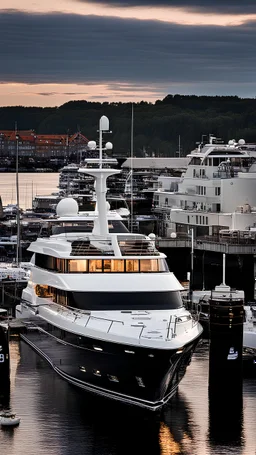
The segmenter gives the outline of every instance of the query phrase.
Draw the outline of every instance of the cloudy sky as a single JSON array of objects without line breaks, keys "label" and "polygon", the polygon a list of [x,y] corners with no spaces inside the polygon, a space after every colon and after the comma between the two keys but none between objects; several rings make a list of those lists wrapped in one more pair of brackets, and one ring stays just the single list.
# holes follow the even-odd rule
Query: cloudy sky
[{"label": "cloudy sky", "polygon": [[223,95],[237,95],[243,97],[256,97],[256,0],[48,0],[0,0],[0,106],[12,105],[57,106],[67,101],[82,99],[102,101],[136,101],[143,100],[154,101],[165,96],[169,93]]}]

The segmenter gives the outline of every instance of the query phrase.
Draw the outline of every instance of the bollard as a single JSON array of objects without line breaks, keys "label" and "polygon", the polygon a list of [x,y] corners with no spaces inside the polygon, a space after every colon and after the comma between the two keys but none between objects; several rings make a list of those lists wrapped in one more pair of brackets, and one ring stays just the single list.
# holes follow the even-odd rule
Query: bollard
[{"label": "bollard", "polygon": [[0,324],[0,383],[1,387],[3,387],[7,386],[10,380],[10,368],[9,347],[9,328],[8,326],[4,324]]}]

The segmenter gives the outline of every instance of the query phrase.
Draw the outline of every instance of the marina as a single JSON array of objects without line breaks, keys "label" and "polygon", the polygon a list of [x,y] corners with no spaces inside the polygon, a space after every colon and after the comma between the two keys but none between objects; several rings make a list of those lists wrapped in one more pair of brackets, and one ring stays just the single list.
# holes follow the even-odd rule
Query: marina
[{"label": "marina", "polygon": [[2,455],[256,455],[256,79],[256,0],[235,1],[147,0],[60,0],[56,2],[1,0],[0,5],[0,285],[0,450]]},{"label": "marina", "polygon": [[[148,427],[153,429],[151,443],[144,440],[140,451],[154,449],[154,454],[165,454],[168,447],[171,453],[194,455],[205,454],[229,454],[235,446],[237,453],[254,455],[255,445],[255,437],[249,435],[246,425],[246,409],[244,405],[248,388],[254,398],[255,385],[254,368],[247,368],[249,358],[250,365],[254,365],[255,354],[255,337],[251,338],[255,322],[248,311],[248,323],[244,329],[247,352],[246,362],[243,354],[243,367],[241,353],[242,343],[238,349],[235,339],[224,338],[222,343],[217,331],[216,346],[211,342],[212,350],[207,339],[202,339],[202,333],[199,329],[200,311],[193,315],[186,310],[178,310],[167,320],[159,313],[153,326],[154,315],[150,307],[145,311],[145,303],[135,298],[137,291],[133,298],[134,311],[130,311],[130,305],[126,306],[123,292],[126,288],[122,277],[122,290],[117,289],[119,303],[114,302],[113,292],[109,293],[110,299],[108,310],[115,310],[116,303],[122,308],[121,313],[111,317],[102,306],[103,296],[94,303],[91,296],[87,295],[87,305],[84,309],[74,293],[66,291],[73,274],[79,284],[79,273],[83,272],[83,281],[88,273],[94,282],[93,272],[100,272],[102,283],[106,283],[105,274],[110,284],[116,272],[130,272],[131,263],[137,261],[139,265],[133,272],[146,274],[160,272],[167,272],[160,263],[165,257],[172,270],[179,271],[179,267],[172,267],[172,262],[180,251],[187,256],[188,260],[182,270],[183,277],[190,269],[191,250],[195,256],[193,265],[197,265],[198,255],[203,252],[226,254],[226,258],[239,255],[253,259],[254,247],[253,231],[248,235],[242,231],[238,231],[240,235],[232,237],[221,233],[201,237],[190,230],[196,227],[189,225],[187,234],[180,232],[164,237],[158,235],[161,219],[152,224],[153,228],[148,237],[140,232],[140,228],[131,235],[132,243],[128,242],[126,225],[129,225],[129,218],[125,220],[124,214],[129,217],[129,212],[120,212],[109,207],[106,211],[107,220],[100,216],[100,207],[104,207],[100,190],[103,194],[105,186],[95,187],[96,195],[90,200],[95,202],[89,211],[79,214],[79,207],[70,188],[71,180],[69,176],[62,181],[62,195],[52,207],[52,213],[57,209],[57,217],[41,216],[37,218],[41,238],[31,243],[29,249],[35,257],[29,256],[29,262],[22,264],[30,275],[30,280],[36,280],[35,297],[29,290],[30,285],[26,286],[27,278],[11,307],[12,311],[16,306],[16,315],[19,319],[9,318],[9,329],[12,337],[18,336],[18,341],[10,341],[10,354],[14,346],[21,356],[29,350],[45,371],[50,371],[54,382],[59,381],[63,388],[68,387],[68,392],[78,397],[83,394],[81,409],[81,420],[78,425],[86,418],[88,407],[98,423],[98,417],[95,413],[95,408],[99,406],[104,415],[109,407],[123,417],[128,428],[132,425],[127,416],[138,422],[145,435]],[[154,360],[159,375],[145,380],[145,376],[151,367],[147,366],[138,350],[139,345],[152,359],[156,354],[152,354],[157,344],[163,346],[164,340],[168,342],[173,341],[176,350],[172,362],[174,367],[178,355],[180,360],[177,372],[173,367],[167,372],[170,380],[171,371],[175,371],[174,378],[164,394],[157,400],[153,400],[145,389],[154,387],[164,364],[164,358]],[[13,387],[13,371],[12,367],[14,360],[11,356],[10,397],[8,391],[2,394],[2,404],[3,412],[9,412],[6,419],[13,423],[17,414],[17,427],[13,436],[19,435],[24,423],[24,415],[12,398],[12,394],[17,392]],[[207,431],[202,435],[202,410],[194,400],[194,382],[200,381],[200,400],[204,402],[207,409],[204,414],[207,424]],[[201,423],[196,437],[192,436],[193,431],[190,427],[191,419],[187,420],[187,408],[190,402]],[[225,285],[225,278],[216,295],[218,285],[215,289],[215,300],[223,299],[225,292],[230,301],[228,305],[235,304],[234,290]],[[39,244],[45,241],[50,232],[55,246],[50,245],[51,254],[45,262]],[[50,275],[54,272],[56,282],[56,271],[61,274],[62,280],[68,280],[64,290],[55,292]],[[117,349],[117,345],[130,354],[139,355],[140,366],[134,359],[127,369],[127,357],[124,364]],[[161,177],[151,176],[147,183],[147,192],[152,201]],[[58,248],[58,236],[61,241],[60,245],[63,252],[63,241],[71,241],[71,250],[60,258],[59,254],[54,259],[54,248]],[[232,384],[232,395],[234,399],[230,399],[230,383],[226,379],[231,375],[238,357],[242,366],[237,368],[236,380]],[[112,442],[117,450],[112,453],[127,453],[117,435],[112,433]],[[219,384],[216,390],[210,378],[218,379],[218,356],[223,350],[223,368],[219,370]],[[190,329],[195,332],[193,343],[188,350],[183,343]],[[197,279],[198,271],[196,266],[190,284],[192,292],[191,284],[199,289],[201,282]],[[9,290],[5,291],[4,274],[2,280],[2,304],[10,295]],[[82,168],[82,172],[97,176],[95,165]],[[146,222],[152,222],[151,215],[137,214],[135,210],[134,216]],[[213,283],[207,281],[207,264],[203,274],[203,283],[213,290]],[[129,195],[130,188],[128,183],[124,195],[129,207],[133,199]],[[131,387],[133,380],[129,375],[131,370],[137,382],[137,387],[143,391],[138,394],[135,386]],[[80,373],[76,373],[70,362],[70,358],[75,359]],[[153,261],[151,265],[152,270],[143,269],[145,261]],[[105,353],[112,353],[112,362],[103,360]],[[86,366],[82,351],[84,347],[92,353],[86,356]],[[77,453],[83,453],[85,445],[84,441],[82,446],[76,445]],[[109,174],[114,171],[107,166],[104,171],[98,171]],[[121,269],[116,271],[116,261],[122,262]],[[149,410],[154,410],[153,417],[143,413]],[[119,323],[123,324],[121,332],[116,329]],[[114,233],[117,233],[117,243],[113,243]],[[73,332],[76,325],[78,343]],[[198,373],[203,364],[204,375]],[[187,379],[190,371],[194,374],[193,378]],[[210,358],[217,360],[216,368]],[[99,215],[96,216],[97,207],[96,200],[99,208]],[[222,375],[224,366],[228,374]],[[122,256],[116,255],[119,247]],[[21,306],[17,304],[22,294]],[[111,345],[113,341],[116,346],[113,351]],[[120,372],[116,367],[117,362],[121,367]],[[248,288],[245,284],[244,291],[248,294]],[[107,240],[110,232],[113,240]],[[183,344],[177,344],[180,336]],[[14,241],[13,252],[18,243]],[[69,256],[74,263],[71,268]],[[126,403],[124,410],[120,401]],[[122,320],[116,317],[123,313]],[[241,302],[244,306],[244,292]],[[98,453],[105,453],[102,447]],[[223,434],[223,424],[227,425]],[[254,282],[252,274],[249,281]],[[131,445],[136,443],[132,437]],[[84,324],[86,330],[80,330]],[[188,401],[183,399],[186,393]],[[91,347],[92,336],[95,337]],[[175,424],[178,417],[179,426]],[[14,368],[15,376],[18,369]],[[79,232],[79,238],[74,237]],[[223,414],[220,420],[219,412]],[[144,418],[145,430],[142,424]],[[46,286],[44,281],[51,284]],[[155,286],[151,291],[156,292]],[[38,245],[35,250],[33,244]],[[95,445],[88,452],[95,449]],[[92,370],[92,375],[87,374]],[[87,380],[82,379],[87,375]],[[101,266],[95,262],[101,262]]]}]

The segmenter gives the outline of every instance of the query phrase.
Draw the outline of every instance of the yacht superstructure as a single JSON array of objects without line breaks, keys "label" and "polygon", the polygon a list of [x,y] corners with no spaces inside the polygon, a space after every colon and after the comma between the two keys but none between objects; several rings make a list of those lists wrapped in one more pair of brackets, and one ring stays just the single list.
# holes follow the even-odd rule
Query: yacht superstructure
[{"label": "yacht superstructure", "polygon": [[180,179],[170,181],[170,190],[166,189],[166,182],[164,190],[159,190],[154,193],[154,211],[163,214],[166,221],[167,237],[173,232],[182,232],[187,233],[189,227],[194,227],[197,236],[218,234],[220,230],[247,230],[255,227],[256,217],[256,163],[255,158],[243,139],[237,142],[233,140],[226,144],[211,135],[208,143],[200,143],[197,148],[188,155],[190,159],[187,169]]},{"label": "yacht superstructure", "polygon": [[81,168],[80,173],[87,173],[95,178],[95,189],[97,200],[95,213],[90,217],[89,213],[79,214],[76,201],[70,198],[63,199],[57,206],[58,219],[49,221],[48,231],[30,245],[29,250],[33,252],[30,278],[27,288],[23,291],[21,305],[17,307],[17,316],[27,321],[27,332],[20,336],[48,361],[57,373],[69,382],[83,389],[110,398],[154,410],[166,403],[174,393],[185,372],[202,332],[202,327],[183,306],[181,295],[182,287],[174,275],[168,269],[164,255],[156,249],[154,237],[129,233],[121,221],[120,214],[113,218],[106,200],[106,180],[111,175],[117,174],[119,170],[106,168],[102,159],[102,133],[108,130],[108,119],[103,116],[100,120],[100,138],[98,168]]}]

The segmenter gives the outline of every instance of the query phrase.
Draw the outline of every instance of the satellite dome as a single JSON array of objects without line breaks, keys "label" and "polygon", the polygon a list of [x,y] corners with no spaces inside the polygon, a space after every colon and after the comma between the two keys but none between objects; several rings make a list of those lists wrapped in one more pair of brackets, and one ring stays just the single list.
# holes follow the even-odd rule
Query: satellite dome
[{"label": "satellite dome", "polygon": [[79,210],[78,205],[75,199],[71,198],[63,198],[58,204],[56,209],[56,213],[58,217],[66,217],[77,216]]},{"label": "satellite dome", "polygon": [[89,141],[87,145],[91,150],[95,150],[97,146],[96,142],[92,140],[93,141]]},{"label": "satellite dome", "polygon": [[229,140],[228,143],[228,145],[234,145],[234,140]]},{"label": "satellite dome", "polygon": [[105,148],[108,150],[112,150],[113,148],[113,144],[111,142],[107,142],[105,145]]},{"label": "satellite dome", "polygon": [[245,140],[243,139],[239,139],[238,144],[241,145],[245,145]]}]

